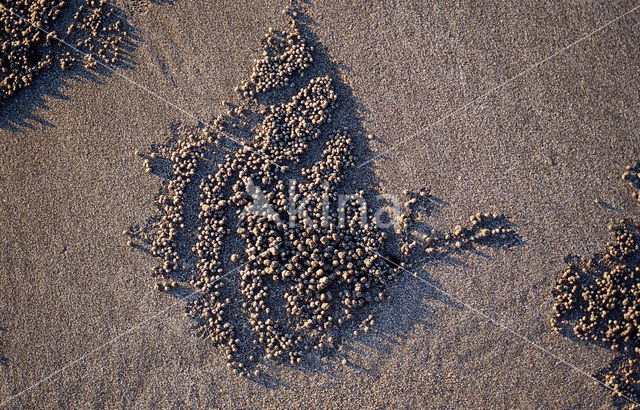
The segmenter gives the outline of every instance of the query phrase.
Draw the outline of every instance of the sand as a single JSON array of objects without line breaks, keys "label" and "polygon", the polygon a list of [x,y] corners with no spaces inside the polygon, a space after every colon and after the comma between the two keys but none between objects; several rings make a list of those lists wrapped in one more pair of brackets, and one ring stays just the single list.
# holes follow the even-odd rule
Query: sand
[{"label": "sand", "polygon": [[[444,203],[431,219],[434,226],[445,231],[477,210],[504,213],[517,225],[525,244],[509,250],[461,256],[456,263],[431,265],[418,273],[426,282],[407,276],[391,287],[392,301],[376,308],[376,332],[355,337],[345,346],[350,364],[329,361],[315,369],[271,367],[272,378],[260,384],[232,375],[210,344],[195,337],[179,301],[153,290],[152,257],[128,247],[120,231],[149,217],[160,180],[145,172],[134,152],[165,141],[174,122],[208,119],[222,110],[221,101],[233,99],[233,87],[246,77],[265,29],[280,24],[283,2],[230,1],[212,5],[206,1],[177,1],[132,7],[131,22],[140,38],[133,68],[116,72],[154,92],[156,97],[117,74],[72,78],[51,71],[0,112],[0,313],[0,351],[9,361],[0,367],[0,400],[7,407],[183,407],[299,407],[606,407],[612,404],[610,393],[582,373],[559,362],[558,357],[591,374],[608,364],[613,354],[597,346],[577,343],[552,332],[549,322],[553,300],[551,290],[568,254],[591,255],[606,241],[609,219],[639,214],[628,186],[619,179],[623,168],[640,158],[638,127],[638,11],[624,17],[475,102],[470,102],[634,7],[638,2],[577,3],[537,2],[447,3],[342,1],[306,4],[317,36],[342,69],[341,74],[362,109],[366,129],[385,142],[373,143],[372,149],[385,155],[373,163],[387,193],[427,186]],[[539,348],[505,331],[469,306],[535,343]],[[416,134],[414,138],[387,152],[386,147]],[[435,285],[459,300],[441,295]],[[593,203],[596,197],[610,206]]]}]

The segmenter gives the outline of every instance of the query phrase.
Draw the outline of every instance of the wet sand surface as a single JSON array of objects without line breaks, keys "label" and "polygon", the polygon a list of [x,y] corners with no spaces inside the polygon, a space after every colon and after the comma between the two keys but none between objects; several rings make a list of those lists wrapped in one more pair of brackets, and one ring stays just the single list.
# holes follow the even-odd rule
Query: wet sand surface
[{"label": "wet sand surface", "polygon": [[[3,108],[0,118],[0,322],[0,351],[9,361],[0,367],[0,402],[9,407],[249,406],[326,407],[609,407],[610,393],[576,368],[592,375],[610,361],[613,354],[597,346],[574,342],[551,331],[552,288],[568,254],[591,255],[608,239],[607,225],[611,219],[639,214],[626,184],[619,179],[624,166],[640,159],[638,127],[640,8],[582,40],[578,40],[634,8],[640,2],[535,2],[450,3],[341,1],[305,4],[315,34],[342,69],[340,74],[361,107],[365,128],[382,141],[372,143],[372,151],[382,154],[372,165],[388,194],[427,186],[443,203],[429,221],[444,232],[477,211],[504,213],[517,227],[525,243],[508,250],[468,254],[418,270],[419,279],[406,275],[390,287],[391,301],[375,308],[377,324],[373,333],[352,337],[344,347],[350,364],[331,359],[313,369],[272,366],[261,383],[234,376],[211,344],[194,336],[179,300],[153,290],[152,257],[129,247],[120,232],[149,218],[161,179],[144,172],[141,160],[133,153],[170,138],[171,123],[207,121],[223,110],[221,100],[234,100],[233,87],[246,77],[267,27],[281,25],[284,2],[226,1],[212,6],[207,1],[180,1],[117,6],[128,12],[139,37],[132,68],[93,78],[46,75]],[[39,98],[39,107],[24,101]],[[540,63],[576,41],[580,42]]]}]

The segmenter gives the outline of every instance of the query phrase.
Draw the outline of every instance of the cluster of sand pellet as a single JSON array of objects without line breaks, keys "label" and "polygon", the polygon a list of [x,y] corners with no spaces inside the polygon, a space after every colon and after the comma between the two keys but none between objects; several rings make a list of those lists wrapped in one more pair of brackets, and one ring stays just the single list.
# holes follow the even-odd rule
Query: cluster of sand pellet
[{"label": "cluster of sand pellet", "polygon": [[[264,194],[268,205],[255,210],[255,188],[247,176],[234,186],[231,202],[239,212],[240,223],[235,231],[245,241],[245,250],[241,260],[247,261],[239,270],[242,307],[248,317],[248,324],[254,336],[253,342],[267,359],[280,359],[292,363],[299,362],[304,351],[332,344],[331,329],[352,318],[351,310],[381,297],[380,288],[394,276],[397,269],[378,257],[386,234],[377,230],[369,213],[363,222],[359,201],[345,201],[343,214],[323,212],[323,201],[336,201],[335,193],[345,167],[351,165],[350,139],[346,134],[340,133],[330,138],[320,160],[302,172],[305,180],[287,187],[281,179],[275,183],[274,190]],[[227,347],[230,367],[241,370],[244,364],[235,360],[239,340],[234,339],[234,325],[225,323],[224,312],[228,300],[216,300],[216,292],[209,292],[209,297],[195,302],[193,313],[202,319],[201,332]],[[307,201],[299,221],[291,224],[287,213],[292,188],[296,192],[294,196]],[[201,276],[196,285],[206,289],[211,259],[200,259]],[[212,189],[204,189],[203,209],[209,209],[212,197],[208,194],[218,185],[212,184]],[[274,292],[278,295],[281,312],[268,303]],[[198,242],[196,249],[200,252],[207,242]],[[215,223],[216,230],[224,231],[223,224]],[[256,356],[248,355],[247,360],[252,361]],[[216,221],[223,220],[221,215]]]},{"label": "cluster of sand pellet", "polygon": [[633,403],[626,401],[628,397],[638,403],[640,396],[638,393],[640,384],[640,368],[637,358],[623,358],[613,363],[602,373],[602,378],[603,382],[617,393],[625,396],[624,408],[635,409],[640,407]]},{"label": "cluster of sand pellet", "polygon": [[[358,325],[367,332],[376,322],[367,309],[370,304],[383,299],[385,287],[407,266],[410,250],[426,244],[407,235],[401,242],[397,256],[390,254],[387,248],[390,236],[375,223],[373,210],[366,206],[364,189],[342,196],[345,173],[354,168],[353,135],[347,131],[328,132],[324,127],[329,124],[338,104],[332,76],[324,75],[313,77],[286,101],[266,107],[253,98],[260,92],[279,90],[291,84],[292,77],[301,73],[315,61],[293,18],[278,44],[271,33],[264,44],[265,52],[250,77],[237,91],[244,99],[241,107],[219,116],[209,125],[185,134],[165,154],[171,165],[170,179],[163,194],[159,196],[160,218],[156,224],[151,249],[160,262],[155,271],[161,279],[156,288],[170,292],[184,285],[195,294],[187,313],[195,319],[197,332],[222,349],[232,371],[247,376],[259,374],[255,364],[264,359],[293,364],[299,363],[306,352],[330,350],[338,344],[342,330]],[[443,253],[445,247],[460,251],[501,235],[510,236],[513,231],[503,228],[497,215],[479,214],[472,217],[470,227],[460,228],[443,238],[427,235]],[[205,166],[207,155],[229,144],[227,131],[243,121],[241,113],[252,110],[259,114],[250,136],[213,166]],[[199,193],[195,232],[185,232],[188,188],[197,184]],[[298,179],[292,179],[291,171],[316,139],[325,145],[316,161],[301,169]],[[400,231],[410,230],[420,199],[428,199],[424,189],[405,203]],[[190,278],[182,283],[174,279],[176,273],[191,265]],[[152,172],[151,161],[147,158],[145,168]],[[194,238],[187,250],[182,244],[189,243],[189,238]]]},{"label": "cluster of sand pellet", "polygon": [[289,85],[292,75],[305,69],[311,64],[313,47],[308,45],[300,33],[295,20],[290,20],[289,31],[282,33],[277,32],[271,28],[263,40],[264,51],[262,57],[255,62],[249,81],[237,88],[245,97],[254,97],[256,94],[283,86]]},{"label": "cluster of sand pellet", "polygon": [[437,260],[482,246],[506,249],[519,244],[522,239],[503,214],[477,212],[469,217],[469,223],[455,226],[450,233],[443,234],[432,228],[417,230],[416,226],[423,215],[430,215],[434,198],[427,189],[422,189],[417,192],[404,191],[403,194],[409,198],[403,205],[403,211],[399,222],[395,228],[397,233],[400,237],[400,252],[408,259],[410,255],[424,256],[423,260],[428,262]]},{"label": "cluster of sand pellet", "polygon": [[[640,226],[631,219],[622,219],[608,227],[615,238],[606,245],[604,252],[588,259],[572,258],[558,279],[553,293],[555,298],[553,327],[558,333],[566,326],[570,326],[573,333],[580,339],[604,344],[624,355],[627,359],[604,375],[603,382],[616,391],[636,401],[640,401],[640,386],[638,379],[640,344]],[[633,169],[629,167],[623,178],[627,181]]]},{"label": "cluster of sand pellet", "polygon": [[[64,1],[56,1],[44,2],[29,0],[9,1],[0,8],[0,22],[2,29],[0,29],[0,104],[18,90],[30,84],[36,72],[51,64],[53,59],[49,45],[51,40],[40,28],[46,31],[50,31],[64,6]],[[21,19],[12,13],[25,18],[26,20]]]},{"label": "cluster of sand pellet", "polygon": [[632,196],[640,206],[640,161],[631,166],[631,165],[626,167],[625,171],[622,175],[622,179],[627,182],[633,188]]},{"label": "cluster of sand pellet", "polygon": [[[125,51],[120,48],[125,44],[127,34],[122,19],[106,0],[85,0],[79,4],[57,0],[49,1],[27,0],[5,2],[0,9],[0,21],[2,25],[0,33],[0,105],[19,90],[30,85],[39,71],[57,63],[63,68],[68,68],[80,61],[86,69],[95,67],[99,61],[105,64],[113,64],[122,60]],[[73,50],[70,45],[78,50]]]}]

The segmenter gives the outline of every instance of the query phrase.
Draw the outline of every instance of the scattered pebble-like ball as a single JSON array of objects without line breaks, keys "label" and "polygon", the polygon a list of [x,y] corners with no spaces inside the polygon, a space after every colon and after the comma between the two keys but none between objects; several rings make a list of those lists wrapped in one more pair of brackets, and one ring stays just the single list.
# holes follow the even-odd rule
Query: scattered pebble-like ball
[{"label": "scattered pebble-like ball", "polygon": [[640,226],[631,219],[624,219],[609,227],[615,238],[607,244],[603,253],[595,255],[588,259],[572,258],[558,279],[553,294],[555,298],[554,313],[552,320],[552,326],[558,333],[567,327],[580,339],[604,344],[628,357],[628,361],[622,369],[614,370],[606,375],[603,381],[606,385],[634,400],[640,400],[640,385],[637,377],[640,349]]},{"label": "scattered pebble-like ball", "polygon": [[79,2],[72,2],[61,0],[42,1],[38,0],[12,0],[3,3],[0,9],[0,75],[0,105],[19,90],[30,85],[40,71],[55,64],[66,70],[80,63],[87,69],[96,67],[99,62],[109,66],[122,61],[125,53],[122,48],[126,41],[127,36],[122,18],[106,0],[83,0]]},{"label": "scattered pebble-like ball", "polygon": [[640,160],[632,166],[627,166],[623,174],[622,175],[622,179],[627,182],[633,188],[632,196],[638,205],[640,205]]}]

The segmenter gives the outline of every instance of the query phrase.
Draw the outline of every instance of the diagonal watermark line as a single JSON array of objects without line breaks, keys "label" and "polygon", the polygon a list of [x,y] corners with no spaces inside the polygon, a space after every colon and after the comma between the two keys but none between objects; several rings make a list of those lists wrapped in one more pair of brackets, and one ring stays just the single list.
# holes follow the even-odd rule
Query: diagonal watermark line
[{"label": "diagonal watermark line", "polygon": [[[84,56],[88,56],[92,60],[112,73],[122,78],[131,84],[137,87],[182,113],[205,127],[205,129],[209,129],[209,125],[194,114],[174,103],[150,89],[119,72],[119,71],[104,63],[99,59],[92,56],[84,52],[73,45],[64,41],[58,37],[52,32],[47,31],[40,27],[34,24],[24,17],[9,9],[0,3],[0,7],[12,15],[18,18],[54,39]],[[281,166],[267,158],[265,154],[261,151],[256,150],[251,146],[222,133],[218,133],[223,137],[265,157],[266,161],[270,164],[274,165],[280,169]]]},{"label": "diagonal watermark line", "polygon": [[[571,363],[542,346],[516,331],[506,326],[482,311],[461,300],[461,299],[418,275],[417,272],[411,272],[398,264],[398,267],[410,275],[425,283],[426,285],[463,306],[470,311],[494,324],[506,332],[516,337],[529,344],[540,351],[552,357],[563,364],[594,381],[605,388],[635,404],[640,405],[640,404],[631,398],[623,394],[618,392],[584,370]],[[373,252],[388,263],[393,263],[392,261],[376,252]],[[420,264],[425,259],[415,262]]]},{"label": "diagonal watermark line", "polygon": [[361,168],[388,152],[397,148],[404,143],[417,137],[431,128],[465,110],[475,103],[484,99],[493,93],[503,88],[517,79],[525,75],[550,60],[601,31],[607,27],[640,8],[640,5],[638,5],[616,18],[610,21],[587,34],[543,59],[516,75],[508,79],[502,83],[470,101],[459,108],[447,114],[426,127],[410,136],[404,138],[385,149],[377,153],[371,158],[356,166]]},{"label": "diagonal watermark line", "polygon": [[[86,353],[31,385],[0,403],[0,407],[5,405],[35,388],[47,381],[53,378],[67,369],[74,366],[93,354],[118,341],[127,335],[139,329],[143,326],[174,307],[198,295],[198,291],[192,291],[191,293],[154,314],[150,316],[111,339]],[[214,284],[220,281],[250,263],[250,260],[228,272],[211,283]]]}]

